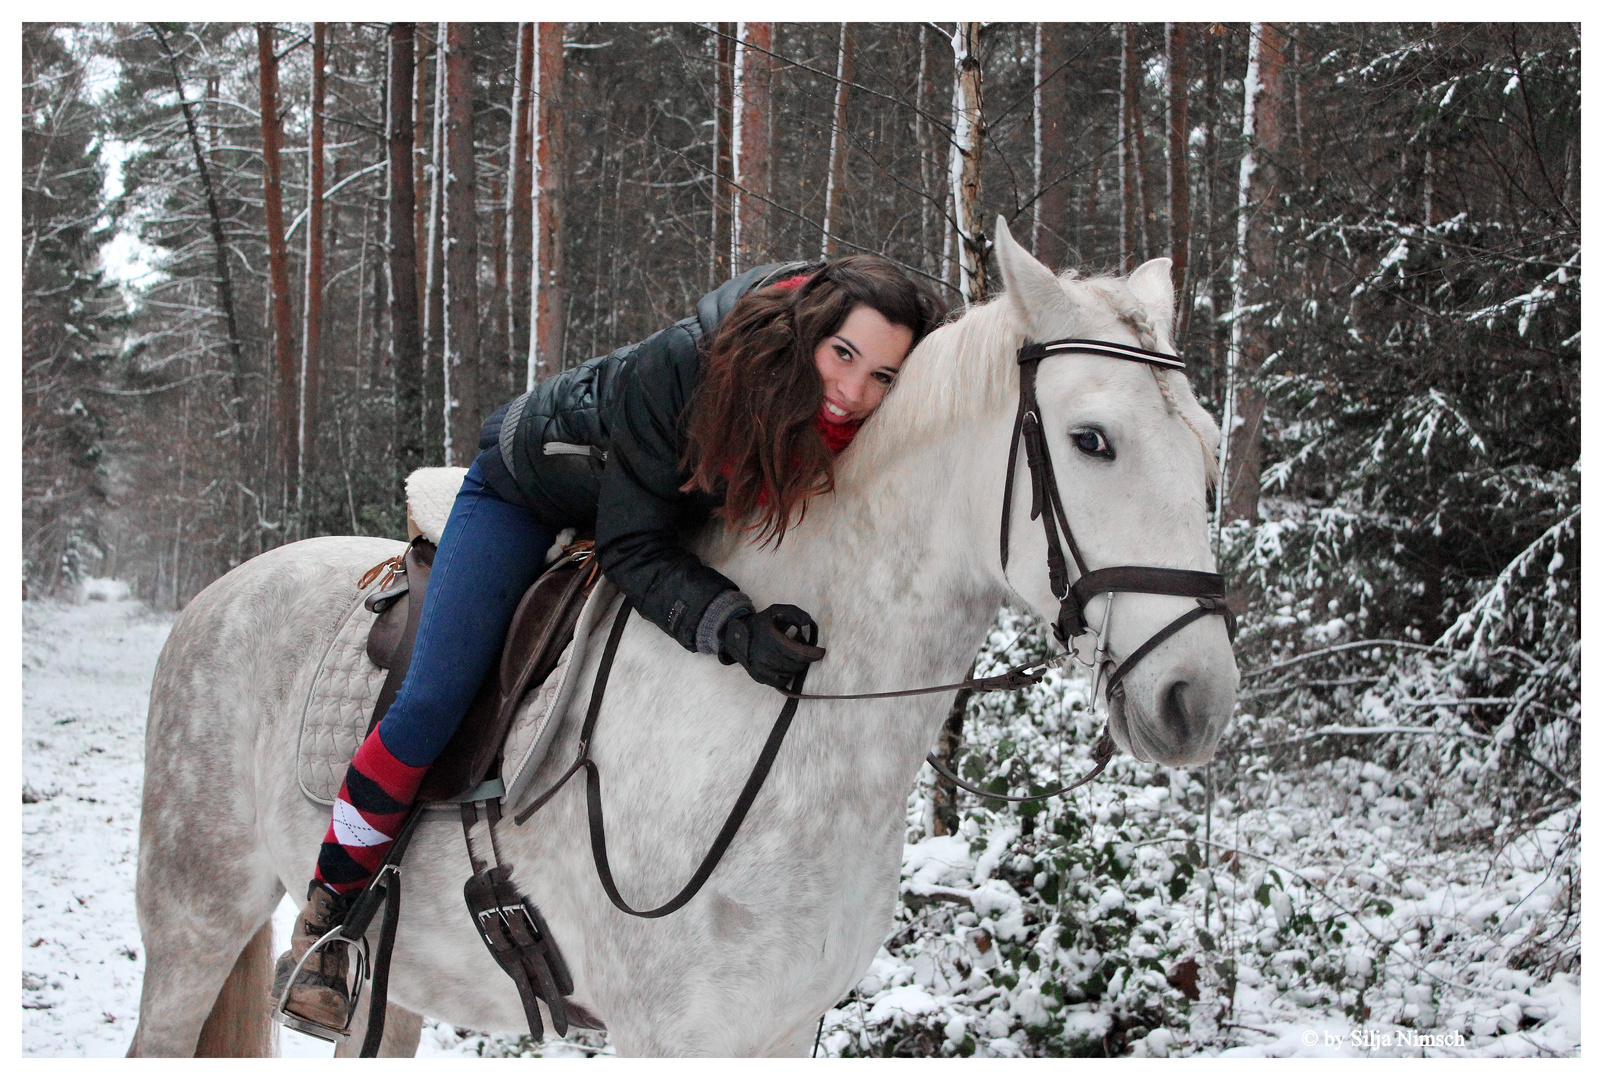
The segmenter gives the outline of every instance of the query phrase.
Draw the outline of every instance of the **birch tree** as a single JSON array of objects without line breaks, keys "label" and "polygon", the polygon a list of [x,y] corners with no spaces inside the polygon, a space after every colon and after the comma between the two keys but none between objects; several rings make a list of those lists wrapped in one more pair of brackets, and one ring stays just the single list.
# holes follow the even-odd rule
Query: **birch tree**
[{"label": "birch tree", "polygon": [[324,112],[327,23],[313,24],[312,75],[308,153],[308,199],[306,225],[305,298],[303,306],[303,330],[298,402],[296,485],[295,501],[298,519],[304,514],[306,477],[316,469],[316,447],[323,366],[324,210],[325,157],[324,152]]},{"label": "birch tree", "polygon": [[841,208],[847,152],[846,131],[850,83],[854,75],[854,41],[851,24],[843,22],[840,26],[833,113],[831,131],[821,249],[821,259],[833,258],[837,250],[836,233],[840,228]]},{"label": "birch tree", "polygon": [[1228,434],[1220,493],[1223,520],[1258,520],[1262,450],[1262,426],[1265,402],[1256,377],[1268,354],[1268,339],[1260,322],[1248,309],[1255,286],[1273,281],[1274,238],[1269,223],[1269,202],[1277,194],[1278,180],[1275,159],[1281,144],[1283,78],[1286,38],[1282,29],[1272,23],[1253,23],[1248,61],[1243,80],[1243,148],[1239,174],[1236,254],[1232,272],[1232,302],[1225,430]]},{"label": "birch tree", "polygon": [[987,296],[985,258],[988,242],[982,226],[980,205],[981,157],[985,134],[981,97],[982,76],[979,49],[983,23],[959,22],[951,38],[954,59],[953,130],[949,167],[954,212],[953,219],[959,273],[958,290],[965,303],[972,303]]},{"label": "birch tree", "polygon": [[770,257],[768,226],[769,203],[773,195],[771,161],[773,149],[772,128],[773,22],[747,22],[739,24],[736,64],[738,122],[735,127],[734,163],[736,171],[733,251],[730,271],[738,274]]},{"label": "birch tree", "polygon": [[1177,303],[1177,325],[1175,341],[1183,350],[1190,321],[1191,305],[1187,289],[1191,223],[1190,210],[1187,48],[1188,36],[1186,25],[1181,23],[1166,23],[1166,40],[1168,99],[1168,138],[1169,254],[1172,260],[1172,275]]}]

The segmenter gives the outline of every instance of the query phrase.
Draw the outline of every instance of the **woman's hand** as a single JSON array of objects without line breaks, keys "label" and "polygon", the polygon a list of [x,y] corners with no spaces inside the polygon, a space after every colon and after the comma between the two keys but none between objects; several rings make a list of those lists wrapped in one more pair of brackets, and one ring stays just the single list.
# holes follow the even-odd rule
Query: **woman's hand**
[{"label": "woman's hand", "polygon": [[817,626],[811,616],[801,608],[786,604],[774,604],[760,612],[746,612],[730,617],[720,632],[720,658],[725,663],[739,663],[755,681],[781,689],[789,689],[793,679],[806,671],[810,664],[825,657],[825,650],[807,642],[817,639]]}]

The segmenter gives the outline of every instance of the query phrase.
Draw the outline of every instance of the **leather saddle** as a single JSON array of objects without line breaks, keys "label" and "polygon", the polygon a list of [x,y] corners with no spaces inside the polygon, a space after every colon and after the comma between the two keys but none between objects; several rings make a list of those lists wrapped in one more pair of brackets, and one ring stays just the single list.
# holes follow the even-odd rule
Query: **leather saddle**
[{"label": "leather saddle", "polygon": [[[418,799],[430,802],[460,802],[498,772],[503,745],[524,695],[546,681],[572,639],[579,614],[600,574],[589,539],[572,543],[530,586],[517,607],[497,661],[486,676],[454,736],[424,778]],[[436,547],[422,536],[415,538],[403,554],[370,570],[363,587],[385,569],[390,575],[383,586],[364,601],[366,608],[379,614],[368,636],[367,653],[374,664],[388,672],[366,731],[377,726],[393,702],[408,669]]]}]

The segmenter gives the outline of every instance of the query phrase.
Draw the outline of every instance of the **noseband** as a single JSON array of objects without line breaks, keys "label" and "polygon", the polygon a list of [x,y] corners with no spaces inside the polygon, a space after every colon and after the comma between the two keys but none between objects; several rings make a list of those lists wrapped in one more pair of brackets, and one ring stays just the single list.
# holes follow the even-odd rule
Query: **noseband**
[{"label": "noseband", "polygon": [[[1018,409],[1010,445],[1001,518],[1000,549],[1002,570],[1006,572],[1010,550],[1010,518],[1019,444],[1023,442],[1031,483],[1031,519],[1041,519],[1045,531],[1050,589],[1061,605],[1052,629],[1060,644],[1073,654],[1072,639],[1091,631],[1085,619],[1085,607],[1096,594],[1109,594],[1093,665],[1100,676],[1105,660],[1112,593],[1126,592],[1195,597],[1198,604],[1157,631],[1116,666],[1108,681],[1107,693],[1110,699],[1136,664],[1164,641],[1189,624],[1209,615],[1223,616],[1232,642],[1237,622],[1224,601],[1224,580],[1220,574],[1166,567],[1116,566],[1092,570],[1087,566],[1068,522],[1040,415],[1036,389],[1039,364],[1047,357],[1071,353],[1089,353],[1181,371],[1186,365],[1178,357],[1116,343],[1090,339],[1061,339],[1042,343],[1027,343],[1019,349],[1020,389]],[[1079,574],[1076,581],[1069,583],[1065,544]]]}]

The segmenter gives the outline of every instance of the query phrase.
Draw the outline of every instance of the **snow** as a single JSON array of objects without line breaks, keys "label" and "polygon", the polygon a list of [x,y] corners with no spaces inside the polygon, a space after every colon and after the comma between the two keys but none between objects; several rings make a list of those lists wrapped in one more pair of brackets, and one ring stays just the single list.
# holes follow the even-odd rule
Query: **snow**
[{"label": "snow", "polygon": [[[1570,805],[1517,830],[1485,821],[1498,840],[1480,848],[1431,840],[1455,812],[1448,800],[1427,798],[1408,765],[1341,756],[1288,774],[1258,773],[1208,800],[1205,769],[1164,770],[1119,757],[1093,786],[1045,803],[1032,819],[964,797],[959,835],[924,836],[929,773],[910,796],[897,927],[853,992],[826,1015],[821,1055],[901,1054],[1015,1057],[1074,1051],[1149,1057],[1574,1056],[1581,1050],[1578,930],[1563,934],[1578,910],[1580,805]],[[144,957],[133,906],[144,722],[150,678],[171,621],[127,599],[24,603],[22,646],[22,1052],[28,1056],[119,1056],[134,1032]],[[989,694],[966,726],[969,765],[994,771],[997,757],[1027,763],[1033,782],[1084,772],[1099,723],[1082,708],[1088,688],[1075,677],[1054,677],[1022,697]],[[420,1056],[588,1056],[611,1053],[604,1040],[583,1035],[542,1045],[426,1023]],[[1020,632],[1017,617],[1004,612],[981,665],[1019,662],[1000,646]],[[286,1031],[280,1045],[285,1056],[329,1056],[330,1045]],[[274,920],[281,948],[297,906],[286,897]],[[1180,992],[1187,961],[1197,1000]],[[1027,633],[1016,650],[1039,647]]]},{"label": "snow", "polygon": [[[134,902],[145,717],[152,674],[171,625],[171,614],[152,614],[129,596],[126,583],[97,580],[80,594],[99,597],[77,605],[48,600],[23,603],[22,636],[22,804],[21,1053],[31,1057],[124,1056],[135,1029],[144,960]],[[518,1040],[457,1030],[437,1021],[426,1024],[418,1056],[505,1056],[527,1050]],[[292,1057],[330,1057],[333,1045],[292,1031],[281,1031],[280,1053]],[[278,948],[285,947],[298,905],[287,895],[273,919]],[[588,1056],[606,1048],[552,1040],[541,1049],[544,1056]]]}]

